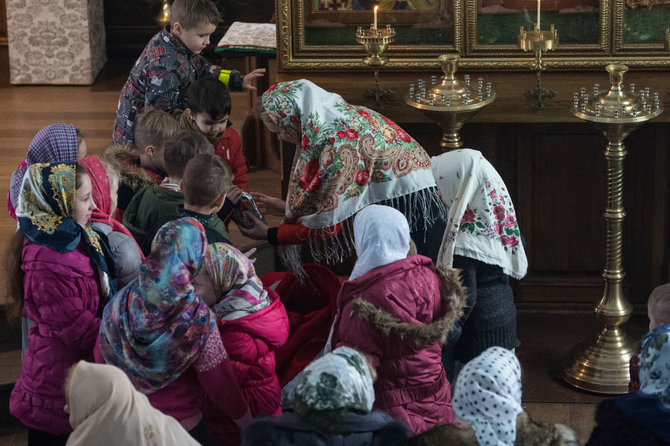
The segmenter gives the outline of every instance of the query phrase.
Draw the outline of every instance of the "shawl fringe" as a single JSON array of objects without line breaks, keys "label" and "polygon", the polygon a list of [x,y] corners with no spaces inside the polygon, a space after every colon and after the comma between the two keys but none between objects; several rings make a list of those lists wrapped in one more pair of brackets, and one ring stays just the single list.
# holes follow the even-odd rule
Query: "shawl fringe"
[{"label": "shawl fringe", "polygon": [[[355,247],[353,225],[354,215],[343,221],[339,233],[334,237],[327,233],[324,228],[311,229],[305,248],[300,245],[290,245],[279,248],[279,257],[285,266],[296,273],[299,279],[301,275],[302,249],[307,249],[316,263],[334,264],[339,263],[355,253]],[[402,196],[371,204],[385,205],[396,209],[406,216],[411,231],[421,231],[425,236],[432,223],[439,219],[446,220],[448,213],[448,209],[439,196],[437,187],[430,187]]]},{"label": "shawl fringe", "polygon": [[402,340],[412,340],[419,348],[437,342],[444,343],[449,332],[457,321],[461,318],[466,301],[466,291],[459,278],[460,271],[446,266],[442,266],[435,269],[441,281],[441,299],[445,306],[445,312],[442,317],[429,324],[416,325],[402,321],[389,313],[378,308],[374,304],[357,297],[352,303],[352,307],[357,316],[369,322],[386,335],[396,335]]}]

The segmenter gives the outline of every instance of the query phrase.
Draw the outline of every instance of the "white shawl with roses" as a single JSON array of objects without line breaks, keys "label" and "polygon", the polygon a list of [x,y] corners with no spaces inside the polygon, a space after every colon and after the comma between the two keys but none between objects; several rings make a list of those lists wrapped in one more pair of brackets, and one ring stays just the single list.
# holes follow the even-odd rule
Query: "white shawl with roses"
[{"label": "white shawl with roses", "polygon": [[454,254],[479,260],[488,264],[501,266],[504,273],[517,279],[523,278],[527,272],[528,262],[521,240],[515,210],[507,189],[500,175],[478,150],[463,149],[442,154],[431,159],[433,173],[443,201],[449,208],[447,223],[437,262],[452,266]]},{"label": "white shawl with roses", "polygon": [[368,205],[378,203],[387,204],[403,212],[412,228],[425,227],[437,217],[446,213],[437,193],[436,184],[430,169],[430,159],[425,150],[393,121],[368,108],[348,104],[341,96],[326,91],[309,81],[305,79],[275,84],[262,95],[262,106],[272,120],[287,134],[302,142],[296,151],[289,181],[285,215],[287,223],[299,223],[316,231],[346,222],[336,242],[323,236],[311,251],[318,259],[339,260],[353,250],[349,218]]}]

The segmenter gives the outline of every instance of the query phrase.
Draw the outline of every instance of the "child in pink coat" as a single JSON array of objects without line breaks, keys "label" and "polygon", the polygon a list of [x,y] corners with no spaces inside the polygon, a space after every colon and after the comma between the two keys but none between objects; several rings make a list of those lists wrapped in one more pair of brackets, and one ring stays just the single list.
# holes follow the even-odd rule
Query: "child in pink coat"
[{"label": "child in pink coat", "polygon": [[[208,247],[201,272],[196,278],[196,290],[214,310],[222,340],[230,357],[237,381],[254,417],[262,413],[271,416],[280,415],[281,388],[276,372],[275,351],[286,342],[289,332],[289,325],[287,313],[277,294],[271,289],[265,288],[256,274],[252,261],[239,250],[228,244],[216,243]],[[205,407],[205,418],[216,439],[222,444],[240,443],[240,431],[231,418],[222,413],[214,401],[208,400]]]},{"label": "child in pink coat", "polygon": [[114,264],[105,240],[87,224],[95,207],[91,195],[91,181],[84,168],[76,164],[37,164],[28,167],[21,187],[16,211],[20,228],[13,237],[9,250],[8,273],[17,317],[21,312],[34,322],[29,332],[29,344],[24,356],[21,374],[10,395],[10,412],[28,427],[28,445],[65,444],[71,429],[64,407],[66,403],[64,389],[66,376],[70,367],[81,359],[92,360],[94,343],[98,332],[102,310],[108,295],[114,291]]},{"label": "child in pink coat", "polygon": [[122,369],[129,377],[137,389],[147,395],[153,407],[177,419],[196,440],[205,445],[216,444],[203,420],[202,405],[207,397],[225,414],[237,424],[243,426],[251,421],[248,407],[236,383],[231,363],[216,325],[216,317],[193,287],[194,278],[201,268],[207,245],[205,230],[198,220],[188,217],[168,222],[159,229],[153,241],[151,252],[140,269],[139,277],[115,295],[105,309],[100,328],[99,347],[96,351],[96,361],[109,363]]},{"label": "child in pink coat", "polygon": [[415,435],[428,429],[439,423],[452,423],[454,418],[450,389],[441,360],[441,349],[447,334],[462,312],[465,296],[456,271],[451,269],[437,270],[429,258],[418,255],[408,255],[410,244],[409,224],[403,214],[387,206],[371,205],[358,212],[354,220],[354,233],[355,247],[358,258],[349,280],[343,284],[338,297],[338,318],[334,327],[332,345],[352,347],[368,356],[378,375],[375,385],[375,407],[386,412],[396,420],[407,423]]}]

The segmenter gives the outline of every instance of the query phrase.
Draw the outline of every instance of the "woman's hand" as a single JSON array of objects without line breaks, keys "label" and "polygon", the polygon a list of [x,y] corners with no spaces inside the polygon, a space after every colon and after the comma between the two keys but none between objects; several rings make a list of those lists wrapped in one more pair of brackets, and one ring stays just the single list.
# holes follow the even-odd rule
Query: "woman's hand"
[{"label": "woman's hand", "polygon": [[264,76],[266,69],[264,68],[258,68],[246,74],[243,78],[243,88],[252,91],[256,91],[257,89],[254,84],[256,79]]},{"label": "woman's hand", "polygon": [[247,213],[249,218],[253,219],[254,223],[254,227],[247,229],[241,226],[238,226],[242,234],[247,237],[258,240],[266,240],[267,236],[268,226],[262,221],[256,218],[253,214]]},{"label": "woman's hand", "polygon": [[285,213],[286,201],[260,193],[256,192],[251,192],[254,200],[260,212],[265,215],[272,215],[284,217]]}]

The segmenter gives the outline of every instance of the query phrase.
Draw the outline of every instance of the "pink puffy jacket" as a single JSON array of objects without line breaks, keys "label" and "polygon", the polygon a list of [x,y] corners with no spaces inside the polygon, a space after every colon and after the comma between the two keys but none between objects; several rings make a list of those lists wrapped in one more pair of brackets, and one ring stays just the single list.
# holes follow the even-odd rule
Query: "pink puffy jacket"
[{"label": "pink puffy jacket", "polygon": [[374,269],[355,279],[344,283],[338,297],[338,320],[334,334],[333,345],[352,347],[368,355],[378,375],[375,385],[375,408],[383,410],[396,420],[407,423],[415,435],[439,423],[452,423],[454,414],[452,409],[450,389],[441,360],[441,348],[448,332],[458,318],[465,300],[465,295],[455,270],[449,270],[440,277],[429,258],[415,255]]},{"label": "pink puffy jacket", "polygon": [[22,268],[25,272],[24,289],[26,317],[34,322],[29,332],[29,343],[23,359],[21,376],[15,385],[10,398],[10,412],[27,427],[55,434],[66,434],[71,432],[68,415],[63,410],[65,404],[64,385],[70,367],[80,360],[93,361],[93,349],[100,325],[100,295],[97,272],[86,255],[77,250],[66,253],[60,253],[45,246],[25,242],[22,256]]},{"label": "pink puffy jacket", "polygon": [[[272,303],[268,307],[243,317],[228,321],[219,319],[218,324],[224,346],[232,363],[238,383],[253,416],[264,414],[272,416],[280,415],[281,390],[276,372],[275,351],[286,342],[289,332],[289,325],[287,313],[277,294],[273,290],[266,288]],[[212,404],[207,402],[204,413],[207,424],[217,440],[222,444],[232,444],[239,443],[240,432],[238,427]]]}]

